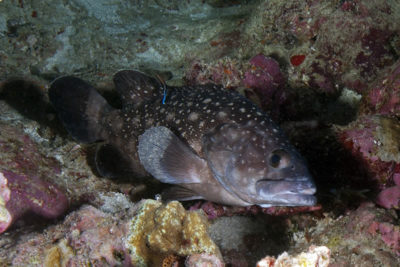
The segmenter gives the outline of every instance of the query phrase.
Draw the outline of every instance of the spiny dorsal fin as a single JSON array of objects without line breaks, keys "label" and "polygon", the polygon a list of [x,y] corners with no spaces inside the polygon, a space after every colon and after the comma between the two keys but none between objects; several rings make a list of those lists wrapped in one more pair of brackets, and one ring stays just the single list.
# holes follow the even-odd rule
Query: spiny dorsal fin
[{"label": "spiny dorsal fin", "polygon": [[116,73],[113,78],[114,83],[117,91],[121,97],[123,105],[127,105],[131,104],[136,105],[140,104],[144,99],[158,96],[162,94],[163,88],[165,85],[160,81],[156,79],[146,75],[140,72],[132,70],[124,70]]}]

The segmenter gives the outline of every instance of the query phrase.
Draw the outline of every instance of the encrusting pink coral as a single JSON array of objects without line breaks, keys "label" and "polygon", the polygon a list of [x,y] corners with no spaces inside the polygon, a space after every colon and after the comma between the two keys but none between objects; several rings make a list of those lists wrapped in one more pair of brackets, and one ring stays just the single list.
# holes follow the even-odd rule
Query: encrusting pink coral
[{"label": "encrusting pink coral", "polygon": [[393,178],[395,185],[391,187],[387,188],[380,192],[378,196],[377,195],[377,200],[376,202],[383,207],[387,208],[391,208],[400,209],[400,173],[395,173]]},{"label": "encrusting pink coral", "polygon": [[2,233],[8,229],[15,221],[29,211],[49,219],[56,218],[65,212],[68,206],[68,199],[62,191],[54,185],[44,181],[36,177],[30,177],[5,170],[0,171],[0,233]]},{"label": "encrusting pink coral", "polygon": [[263,106],[270,107],[274,101],[278,103],[278,104],[282,104],[286,99],[285,93],[283,89],[285,85],[285,79],[280,69],[279,63],[274,59],[270,57],[265,56],[262,54],[258,54],[251,59],[249,63],[253,66],[244,74],[243,82],[246,87],[256,89],[256,91],[259,96]]},{"label": "encrusting pink coral", "polygon": [[343,143],[344,148],[350,152],[359,162],[359,168],[367,171],[370,178],[364,182],[371,182],[370,189],[379,194],[376,201],[381,207],[399,209],[400,195],[400,158],[399,150],[400,124],[397,119],[388,116],[378,115],[368,115],[366,116],[361,116],[355,121],[338,131],[339,141]]}]

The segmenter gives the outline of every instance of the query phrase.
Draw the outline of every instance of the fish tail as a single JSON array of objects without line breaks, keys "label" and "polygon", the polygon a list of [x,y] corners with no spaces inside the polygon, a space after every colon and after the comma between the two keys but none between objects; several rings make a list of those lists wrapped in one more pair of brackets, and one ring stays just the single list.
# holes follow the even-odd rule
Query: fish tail
[{"label": "fish tail", "polygon": [[60,119],[71,136],[79,142],[88,143],[94,142],[103,139],[101,123],[103,117],[113,110],[113,109],[101,95],[90,85],[84,81],[78,78],[70,76],[66,76],[57,79],[52,83],[49,92],[49,96],[50,100],[57,112]]}]

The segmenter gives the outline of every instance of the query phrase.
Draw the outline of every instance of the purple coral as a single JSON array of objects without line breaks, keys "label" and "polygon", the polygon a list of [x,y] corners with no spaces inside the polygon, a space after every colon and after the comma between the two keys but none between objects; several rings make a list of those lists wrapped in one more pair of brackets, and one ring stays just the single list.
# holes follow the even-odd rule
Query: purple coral
[{"label": "purple coral", "polygon": [[398,255],[400,255],[400,228],[393,224],[388,222],[383,222],[373,221],[367,228],[368,233],[369,233],[373,235],[379,234],[380,235],[383,242],[392,249]]},{"label": "purple coral", "polygon": [[285,79],[280,69],[278,62],[274,59],[270,57],[267,57],[259,53],[250,60],[251,68],[245,72],[243,82],[246,87],[255,89],[256,94],[258,95],[262,106],[268,110],[279,113],[277,110],[287,99],[286,93],[284,89],[285,85]]},{"label": "purple coral", "polygon": [[46,218],[52,219],[57,217],[64,213],[68,206],[68,200],[64,193],[53,184],[43,181],[36,177],[30,177],[14,173],[14,172],[3,170],[0,174],[0,233],[2,233],[8,229],[15,221],[29,211],[33,212]]},{"label": "purple coral", "polygon": [[395,186],[394,186],[387,188],[379,193],[378,197],[376,202],[383,207],[388,208],[393,208],[400,209],[400,174],[398,173],[397,173],[392,176],[394,176],[393,181],[394,179]]},{"label": "purple coral", "polygon": [[253,67],[245,73],[244,84],[249,87],[256,88],[264,91],[267,93],[272,93],[278,88],[284,86],[285,82],[283,75],[281,72],[278,62],[271,57],[267,57],[261,54],[257,54],[259,55],[254,56],[250,61]]},{"label": "purple coral", "polygon": [[362,113],[377,114],[375,113],[394,115],[398,116],[400,113],[400,61],[398,61],[390,72],[377,82],[375,84],[365,97],[362,108]]},{"label": "purple coral", "polygon": [[338,134],[339,140],[348,151],[358,160],[359,168],[367,171],[369,177],[364,182],[372,182],[370,188],[379,193],[376,203],[385,208],[394,208],[399,209],[400,197],[400,166],[398,152],[398,139],[397,137],[400,133],[400,125],[397,120],[386,116],[375,115],[373,116],[362,116],[356,121],[341,129]]}]

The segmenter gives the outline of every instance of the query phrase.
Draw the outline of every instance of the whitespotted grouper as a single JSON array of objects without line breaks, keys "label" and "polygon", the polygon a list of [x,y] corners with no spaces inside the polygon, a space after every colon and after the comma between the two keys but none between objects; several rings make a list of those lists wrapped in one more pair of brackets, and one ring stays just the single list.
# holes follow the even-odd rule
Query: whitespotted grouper
[{"label": "whitespotted grouper", "polygon": [[176,185],[169,189],[167,195],[178,200],[204,199],[222,204],[241,206],[258,205],[262,207],[279,206],[310,206],[316,204],[315,192],[316,188],[303,159],[268,116],[254,104],[239,94],[214,85],[201,85],[193,87],[170,87],[151,77],[137,71],[125,70],[117,73],[113,78],[116,89],[122,100],[122,109],[115,109],[89,84],[78,78],[69,76],[56,79],[52,84],[49,93],[50,99],[66,129],[79,142],[89,143],[102,140],[125,158],[136,177],[144,177],[150,174],[161,182]]}]

